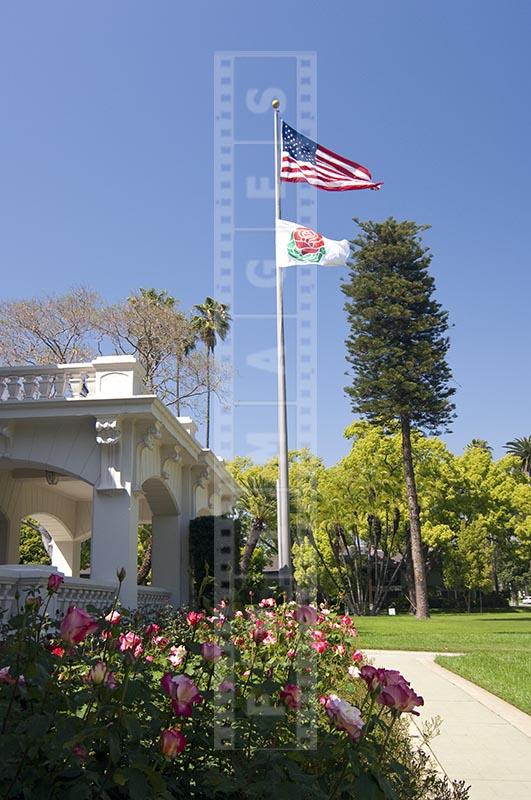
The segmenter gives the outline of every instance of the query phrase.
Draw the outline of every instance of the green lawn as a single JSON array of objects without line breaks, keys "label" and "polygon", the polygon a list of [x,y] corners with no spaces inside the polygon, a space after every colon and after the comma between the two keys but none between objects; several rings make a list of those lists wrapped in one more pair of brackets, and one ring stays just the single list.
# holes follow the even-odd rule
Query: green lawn
[{"label": "green lawn", "polygon": [[497,612],[481,614],[458,614],[434,613],[428,621],[419,621],[409,615],[369,617],[357,617],[355,623],[360,635],[360,644],[361,648],[431,651],[440,653],[451,652],[463,653],[474,652],[505,653],[526,652],[531,655],[531,611],[520,610],[512,612]]},{"label": "green lawn", "polygon": [[525,652],[507,653],[496,653],[486,657],[484,652],[455,657],[449,656],[441,656],[436,659],[439,664],[450,670],[475,683],[531,715],[531,659],[529,654]]},{"label": "green lawn", "polygon": [[356,623],[360,636],[360,648],[432,651],[439,653],[461,653],[466,654],[458,657],[442,656],[437,658],[437,662],[488,690],[531,715],[531,610],[520,610],[512,612],[496,612],[481,614],[458,614],[434,613],[429,621],[423,622],[406,615],[356,618]]}]

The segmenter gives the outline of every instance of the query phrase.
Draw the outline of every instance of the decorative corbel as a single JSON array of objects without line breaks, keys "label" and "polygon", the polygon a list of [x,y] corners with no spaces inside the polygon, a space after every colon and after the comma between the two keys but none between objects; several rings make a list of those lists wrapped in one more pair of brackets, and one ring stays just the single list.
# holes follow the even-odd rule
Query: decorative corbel
[{"label": "decorative corbel", "polygon": [[97,418],[95,423],[96,441],[101,447],[100,454],[100,479],[95,488],[99,491],[106,493],[112,493],[124,490],[121,480],[120,467],[120,443],[121,433],[120,418],[113,416],[103,416]]},{"label": "decorative corbel", "polygon": [[178,466],[182,466],[183,458],[178,445],[169,445],[161,448],[161,476],[166,482],[170,476],[169,470],[172,465]]},{"label": "decorative corbel", "polygon": [[142,438],[142,444],[147,448],[151,450],[154,446],[156,442],[162,438],[161,428],[161,424],[159,422],[155,422],[155,423],[149,426],[145,432]]}]

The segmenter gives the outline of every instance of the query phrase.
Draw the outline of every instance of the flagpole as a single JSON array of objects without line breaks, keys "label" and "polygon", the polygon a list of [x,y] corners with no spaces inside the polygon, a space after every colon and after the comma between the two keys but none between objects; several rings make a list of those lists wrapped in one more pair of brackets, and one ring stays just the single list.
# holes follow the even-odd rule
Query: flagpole
[{"label": "flagpole", "polygon": [[[276,261],[276,295],[278,402],[279,467],[277,497],[278,511],[277,515],[278,523],[278,530],[279,576],[285,576],[289,585],[291,582],[291,554],[289,516],[289,491],[287,423],[286,384],[283,298],[283,270]],[[272,104],[274,112],[275,186],[275,219],[281,219],[280,164],[280,134],[279,99],[273,99]],[[288,593],[290,588],[288,584]]]}]

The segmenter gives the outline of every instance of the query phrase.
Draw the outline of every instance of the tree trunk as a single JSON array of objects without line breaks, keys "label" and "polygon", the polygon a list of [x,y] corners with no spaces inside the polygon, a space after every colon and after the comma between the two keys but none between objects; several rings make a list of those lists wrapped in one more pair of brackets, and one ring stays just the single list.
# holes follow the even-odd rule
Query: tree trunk
[{"label": "tree trunk", "polygon": [[409,613],[416,613],[416,601],[415,582],[412,562],[411,547],[411,541],[409,529],[409,525],[406,528],[406,538],[407,536],[405,555],[406,575],[408,599],[410,604],[410,609]]},{"label": "tree trunk", "polygon": [[411,554],[415,582],[416,614],[417,619],[429,619],[429,613],[427,593],[426,569],[422,549],[420,518],[417,493],[412,456],[410,422],[408,416],[401,416],[402,446],[410,526]]},{"label": "tree trunk", "polygon": [[246,576],[248,572],[253,553],[259,541],[263,526],[260,521],[254,520],[252,524],[242,555],[240,563],[240,573],[242,577]]},{"label": "tree trunk", "polygon": [[143,560],[141,565],[137,573],[137,585],[143,585],[148,577],[149,572],[151,568],[152,554],[153,539],[151,534],[149,542],[145,552]]},{"label": "tree trunk", "polygon": [[206,378],[207,390],[207,399],[206,422],[206,448],[208,449],[210,445],[210,408],[211,402],[210,379],[210,348],[207,348]]}]

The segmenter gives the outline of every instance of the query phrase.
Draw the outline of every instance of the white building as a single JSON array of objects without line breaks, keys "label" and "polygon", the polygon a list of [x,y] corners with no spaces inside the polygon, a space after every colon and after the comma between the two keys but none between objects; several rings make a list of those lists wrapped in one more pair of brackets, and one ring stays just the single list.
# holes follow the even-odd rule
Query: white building
[{"label": "white building", "polygon": [[[0,566],[0,601],[0,606],[13,597],[16,586],[27,585],[51,571],[19,566],[20,523],[27,515],[38,521],[52,536],[52,565],[67,577],[58,599],[58,609],[76,600],[103,606],[117,589],[116,571],[123,567],[127,571],[120,600],[130,608],[173,602],[176,606],[189,600],[189,520],[200,515],[230,513],[237,495],[237,486],[221,461],[209,450],[203,449],[195,437],[196,427],[189,417],[176,418],[154,395],[145,394],[142,369],[131,356],[99,357],[90,363],[0,369]],[[153,523],[152,587],[137,587],[137,531],[140,522]],[[79,578],[81,542],[91,537],[91,580]]]}]

